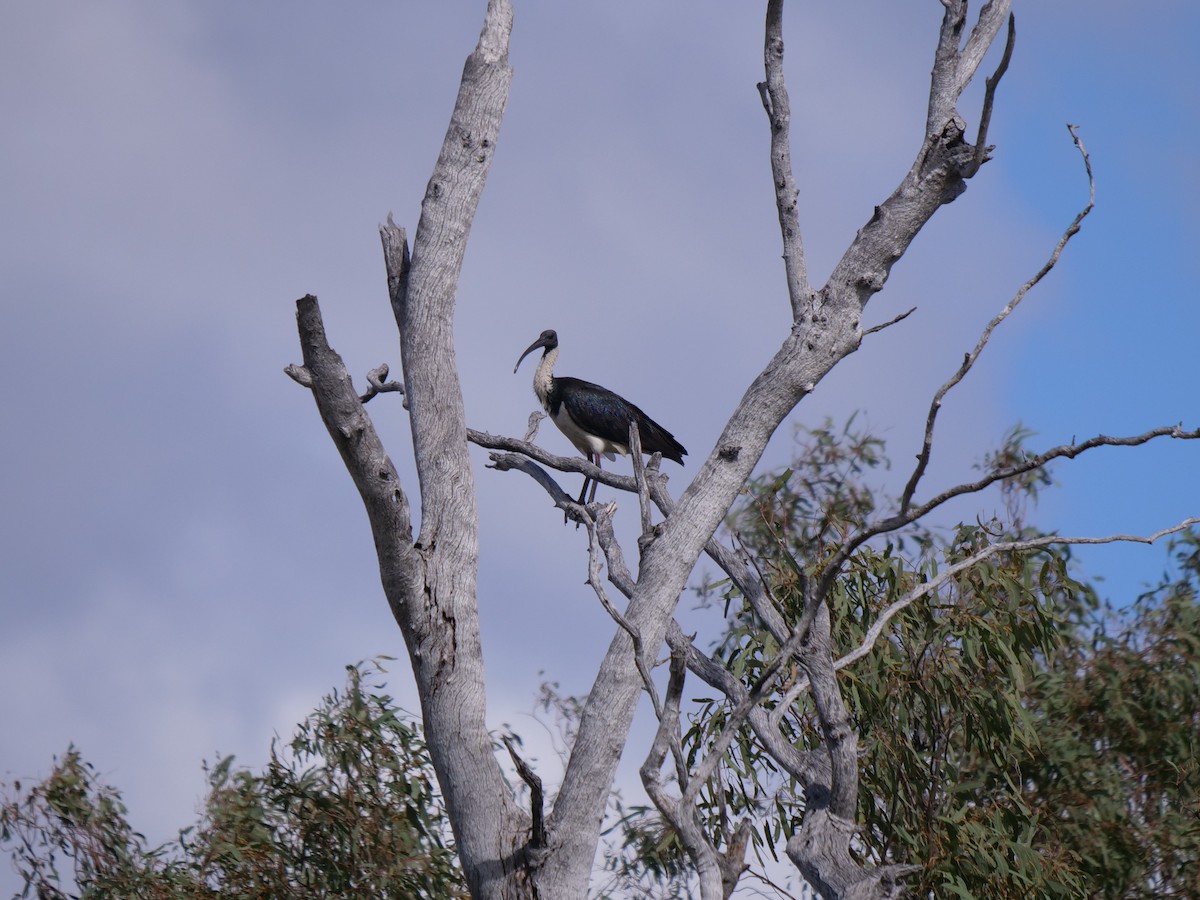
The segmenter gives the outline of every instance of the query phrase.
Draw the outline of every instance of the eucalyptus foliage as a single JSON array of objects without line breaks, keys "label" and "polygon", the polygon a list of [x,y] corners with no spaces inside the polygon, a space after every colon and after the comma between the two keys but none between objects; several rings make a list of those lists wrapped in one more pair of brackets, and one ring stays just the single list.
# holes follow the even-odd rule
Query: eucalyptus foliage
[{"label": "eucalyptus foliage", "polygon": [[0,840],[9,850],[26,887],[22,895],[43,898],[210,898],[405,897],[451,898],[467,897],[424,742],[416,725],[370,680],[378,673],[371,665],[349,666],[346,688],[327,695],[286,746],[272,745],[270,759],[262,773],[238,767],[229,756],[208,768],[209,789],[202,820],[167,844],[152,848],[130,825],[119,792],[101,782],[94,767],[72,747],[57,761],[49,777],[32,787],[9,785],[0,812]]},{"label": "eucalyptus foliage", "polygon": [[[1123,607],[1103,604],[1063,547],[994,555],[950,577],[928,596],[897,610],[894,601],[990,544],[1038,534],[1025,520],[1026,506],[1050,478],[1042,469],[1005,486],[996,499],[1001,515],[941,530],[922,526],[858,548],[834,581],[829,603],[837,657],[859,648],[870,629],[891,614],[871,651],[840,669],[838,676],[860,740],[857,854],[864,864],[915,863],[914,896],[979,899],[1200,897],[1200,533],[1184,531],[1171,546],[1169,564],[1156,586]],[[152,847],[131,827],[121,797],[72,746],[35,786],[8,785],[0,811],[0,838],[25,882],[25,896],[68,898],[467,897],[420,729],[374,684],[373,666],[349,666],[346,687],[327,696],[286,745],[274,744],[263,772],[237,767],[229,756],[208,768],[209,792],[201,821],[168,844]],[[885,505],[879,475],[888,465],[883,443],[850,422],[801,432],[791,466],[753,480],[726,527],[755,565],[789,626],[803,613],[803,588],[846,538]],[[764,892],[787,893],[771,882],[772,865],[803,815],[803,793],[783,775],[751,731],[744,728],[699,796],[714,847],[748,839],[755,859],[750,874]],[[691,897],[696,877],[678,836],[653,810],[614,801],[597,897]],[[778,648],[730,583],[715,583],[700,590],[701,603],[723,607],[726,624],[712,655],[750,687]],[[765,702],[794,745],[820,751],[823,737],[797,666]],[[706,752],[728,718],[727,700],[707,696],[690,681],[691,712],[683,743],[689,768]],[[581,706],[548,684],[540,701],[573,740]],[[1019,456],[1027,433],[1017,428],[981,466],[994,469]]]},{"label": "eucalyptus foliage", "polygon": [[[918,863],[915,896],[976,898],[1200,896],[1200,604],[1200,536],[1188,531],[1173,544],[1174,565],[1158,587],[1121,610],[1100,604],[1095,589],[1076,578],[1068,548],[1052,547],[993,556],[957,574],[927,597],[894,613],[871,652],[838,673],[859,737],[861,765],[856,851],[864,863]],[[790,468],[754,479],[727,526],[754,561],[791,626],[803,612],[803,588],[844,540],[883,505],[881,490],[869,480],[887,465],[882,442],[852,425],[839,432],[827,425],[802,433]],[[1001,490],[1002,516],[942,530],[922,528],[860,547],[839,575],[829,598],[837,656],[853,651],[896,599],[992,543],[1037,535],[1023,520],[1027,502],[1051,481],[1042,469]],[[734,822],[750,820],[758,871],[767,871],[803,814],[801,792],[784,778],[749,728],[744,729],[701,796],[714,843],[728,844]],[[705,587],[703,602],[724,605],[728,622],[713,655],[750,688],[778,648],[730,583]],[[767,704],[794,745],[819,750],[822,736],[798,667]],[[708,749],[726,721],[727,700],[699,696],[684,741],[692,761]],[[641,847],[658,861],[681,849],[649,811],[624,817],[624,848]],[[1027,433],[1018,427],[981,467],[997,468],[1020,456]],[[666,895],[681,877],[659,862],[659,889]]]}]

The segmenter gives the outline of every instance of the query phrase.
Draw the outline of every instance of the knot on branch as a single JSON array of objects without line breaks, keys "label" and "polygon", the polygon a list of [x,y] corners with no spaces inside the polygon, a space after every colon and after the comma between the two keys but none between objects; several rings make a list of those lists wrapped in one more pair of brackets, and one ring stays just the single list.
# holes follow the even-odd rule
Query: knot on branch
[{"label": "knot on branch", "polygon": [[307,388],[312,389],[313,385],[312,373],[306,367],[295,364],[290,364],[282,371],[296,382],[302,386]]},{"label": "knot on branch", "polygon": [[931,183],[942,205],[950,203],[966,190],[966,180],[974,174],[981,162],[977,160],[975,148],[963,140],[960,132],[956,137],[930,139],[919,169],[919,177],[923,182]]},{"label": "knot on branch", "polygon": [[944,124],[939,139],[940,143],[947,148],[953,148],[963,143],[966,125],[965,121],[955,112]]},{"label": "knot on branch", "polygon": [[860,274],[855,280],[855,286],[857,290],[868,292],[872,294],[881,291],[887,279],[887,275],[879,271],[868,271]]}]

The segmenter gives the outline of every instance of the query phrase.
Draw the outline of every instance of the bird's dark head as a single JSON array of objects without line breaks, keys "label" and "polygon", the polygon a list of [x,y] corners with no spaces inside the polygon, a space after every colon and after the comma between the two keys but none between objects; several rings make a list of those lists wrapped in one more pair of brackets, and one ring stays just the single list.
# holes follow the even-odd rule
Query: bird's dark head
[{"label": "bird's dark head", "polygon": [[526,349],[519,359],[514,369],[515,374],[524,358],[538,348],[544,348],[546,353],[558,347],[558,340],[556,331],[552,329],[547,329]]}]

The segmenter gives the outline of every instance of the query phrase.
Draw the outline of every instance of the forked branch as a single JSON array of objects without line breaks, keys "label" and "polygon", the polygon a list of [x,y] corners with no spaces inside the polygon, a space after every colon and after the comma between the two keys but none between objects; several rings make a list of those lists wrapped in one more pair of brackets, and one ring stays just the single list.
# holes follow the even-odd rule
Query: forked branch
[{"label": "forked branch", "polygon": [[721,900],[724,896],[722,872],[717,852],[699,823],[696,807],[684,798],[673,798],[662,781],[661,770],[668,751],[675,762],[676,779],[681,788],[689,783],[680,736],[680,721],[682,692],[686,667],[684,654],[672,648],[670,671],[664,706],[659,712],[659,725],[649,752],[639,771],[644,788],[660,813],[674,828],[696,868],[702,900]]}]

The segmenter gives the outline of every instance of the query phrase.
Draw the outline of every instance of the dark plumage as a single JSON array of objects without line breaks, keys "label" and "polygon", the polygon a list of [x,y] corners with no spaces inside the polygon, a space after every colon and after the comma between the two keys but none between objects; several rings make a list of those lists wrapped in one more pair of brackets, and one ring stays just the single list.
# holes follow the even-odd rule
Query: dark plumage
[{"label": "dark plumage", "polygon": [[[526,356],[538,348],[545,348],[533,379],[533,388],[543,407],[559,429],[590,460],[599,466],[601,454],[613,460],[615,452],[627,456],[630,424],[636,421],[643,452],[648,454],[657,453],[681,465],[687,451],[670,433],[636,406],[613,392],[593,383],[570,377],[555,377],[552,370],[558,354],[558,340],[555,330],[546,330],[521,356],[514,368],[514,374]],[[590,479],[585,479],[579,502],[583,501]]]}]

